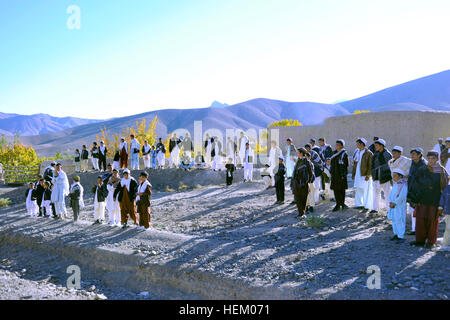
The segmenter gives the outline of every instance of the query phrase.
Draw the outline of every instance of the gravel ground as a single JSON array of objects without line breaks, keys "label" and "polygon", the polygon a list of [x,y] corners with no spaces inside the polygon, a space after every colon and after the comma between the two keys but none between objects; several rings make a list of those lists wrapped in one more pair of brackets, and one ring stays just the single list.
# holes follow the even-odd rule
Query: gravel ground
[{"label": "gravel ground", "polygon": [[[386,219],[386,211],[372,217],[349,208],[346,212],[331,213],[334,203],[327,201],[321,202],[310,216],[319,217],[324,221],[320,227],[313,228],[308,225],[309,218],[297,219],[295,206],[288,204],[293,198],[287,187],[285,205],[274,206],[275,198],[273,189],[265,190],[261,180],[250,183],[236,183],[230,187],[220,186],[197,186],[199,181],[193,181],[185,192],[164,192],[163,186],[156,188],[152,200],[152,229],[148,231],[138,231],[133,227],[124,231],[117,227],[93,226],[93,206],[90,191],[86,191],[85,201],[87,205],[81,216],[82,222],[74,224],[68,220],[58,221],[51,219],[25,217],[24,204],[18,204],[0,210],[0,229],[13,229],[25,233],[41,236],[45,239],[61,239],[66,242],[126,251],[139,256],[148,263],[171,267],[188,268],[210,273],[223,280],[240,280],[252,286],[295,289],[297,299],[448,299],[450,274],[449,253],[437,248],[430,250],[408,246],[415,237],[407,236],[407,241],[400,243],[389,241],[392,235],[392,227]],[[0,246],[0,255],[17,262],[17,270],[24,268],[27,260],[46,274],[48,269],[32,251],[20,250],[13,254],[4,246]],[[378,265],[381,270],[381,289],[369,290],[365,284],[370,275],[365,272],[370,265]],[[121,292],[98,284],[99,292],[111,299],[135,299],[140,297],[138,292]],[[346,204],[353,207],[352,194],[354,190],[348,189]],[[161,298],[150,290],[147,298]],[[17,288],[24,295],[29,295],[26,290]],[[443,222],[440,226],[440,238],[444,228]],[[87,176],[85,180],[96,178]],[[180,298],[191,298],[187,295]]]}]

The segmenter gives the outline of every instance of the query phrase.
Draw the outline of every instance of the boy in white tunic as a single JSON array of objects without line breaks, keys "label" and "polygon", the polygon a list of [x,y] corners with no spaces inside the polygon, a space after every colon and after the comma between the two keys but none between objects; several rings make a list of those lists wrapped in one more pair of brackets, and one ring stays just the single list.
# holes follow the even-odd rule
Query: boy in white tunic
[{"label": "boy in white tunic", "polygon": [[36,194],[34,187],[34,183],[29,183],[29,188],[26,193],[26,206],[28,215],[33,216],[37,216],[38,212],[38,208]]},{"label": "boy in white tunic", "polygon": [[121,221],[120,220],[120,205],[118,200],[114,198],[114,192],[121,180],[118,174],[118,170],[114,169],[112,175],[109,179],[107,185],[108,194],[106,202],[106,210],[108,211],[109,221],[110,226],[120,226]]},{"label": "boy in white tunic", "polygon": [[403,241],[405,232],[406,224],[406,215],[407,187],[407,180],[404,178],[406,173],[402,170],[397,168],[393,170],[393,178],[394,184],[392,189],[389,195],[389,200],[388,219],[392,220],[392,224],[394,235],[391,240]]},{"label": "boy in white tunic", "polygon": [[130,144],[131,160],[131,169],[134,170],[139,170],[139,159],[140,145],[139,143],[133,134],[130,135],[131,140]]},{"label": "boy in white tunic", "polygon": [[254,153],[248,142],[246,144],[246,148],[244,154],[244,163],[243,161],[244,167],[244,182],[250,181],[249,182],[253,181],[252,180],[253,174],[253,169]]},{"label": "boy in white tunic", "polygon": [[106,186],[103,182],[102,176],[98,176],[97,180],[97,184],[93,185],[93,189],[92,191],[94,194],[94,217],[95,221],[94,224],[101,224],[105,219],[105,217],[106,199],[108,195],[108,191]]}]

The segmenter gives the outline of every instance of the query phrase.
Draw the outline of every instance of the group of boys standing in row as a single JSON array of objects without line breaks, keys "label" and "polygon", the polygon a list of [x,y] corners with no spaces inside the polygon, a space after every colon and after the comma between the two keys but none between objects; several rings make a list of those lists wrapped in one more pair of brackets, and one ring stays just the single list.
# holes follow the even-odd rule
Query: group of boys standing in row
[{"label": "group of boys standing in row", "polygon": [[[148,179],[148,173],[144,171],[140,173],[138,182],[131,175],[129,169],[124,169],[120,178],[118,169],[112,169],[112,165],[108,164],[105,172],[97,177],[97,183],[92,186],[92,192],[94,196],[94,224],[102,224],[105,220],[105,209],[108,213],[110,226],[128,227],[129,217],[141,229],[149,229],[151,220],[150,211],[150,203],[152,191],[152,186]],[[61,163],[52,162],[44,171],[44,175],[39,175],[37,183],[30,183],[26,193],[26,201],[27,213],[31,216],[48,217],[52,216],[56,219],[67,219],[66,196],[70,198],[70,207],[72,208],[74,221],[78,221],[80,209],[84,207],[84,189],[80,182],[80,176],[73,177],[73,183],[69,186],[68,178],[62,167]]]},{"label": "group of boys standing in row", "polygon": [[[434,149],[426,153],[419,147],[410,150],[411,159],[404,156],[402,146],[395,146],[391,152],[387,149],[385,140],[374,137],[373,143],[367,148],[367,139],[361,138],[356,139],[356,149],[351,159],[345,149],[345,140],[337,139],[334,150],[320,137],[318,146],[312,138],[309,143],[298,149],[294,146],[292,137],[287,139],[284,153],[273,141],[269,157],[269,161],[262,173],[268,187],[276,187],[277,204],[284,203],[285,175],[290,181],[290,185],[298,211],[300,217],[313,210],[320,197],[325,200],[326,196],[337,202],[332,212],[349,209],[345,202],[345,195],[348,188],[348,168],[351,160],[353,163],[352,178],[355,190],[354,207],[364,213],[376,213],[381,209],[387,209],[388,219],[392,221],[394,236],[390,239],[399,242],[404,241],[407,211],[412,215],[412,229],[409,234],[417,237],[410,245],[432,247],[437,241],[439,222],[439,217],[445,214],[447,223],[444,245],[449,247],[450,235],[450,188],[449,184],[450,160],[450,137],[446,139],[445,146],[440,138],[439,151]],[[382,202],[382,192],[384,197]]]}]

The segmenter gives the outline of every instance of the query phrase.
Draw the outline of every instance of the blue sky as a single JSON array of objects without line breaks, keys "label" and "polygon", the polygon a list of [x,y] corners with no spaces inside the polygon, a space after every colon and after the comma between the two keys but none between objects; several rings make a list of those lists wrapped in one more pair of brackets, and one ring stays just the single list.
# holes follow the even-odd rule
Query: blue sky
[{"label": "blue sky", "polygon": [[[25,114],[48,113],[53,115],[104,118],[134,114],[164,108],[182,108],[207,107],[214,100],[232,104],[260,97],[290,101],[311,101],[329,103],[343,99],[352,99],[390,86],[449,69],[450,43],[448,36],[450,29],[450,0],[380,0],[376,1],[348,0],[221,0],[158,1],[146,0],[120,1],[114,0],[0,0],[0,111]],[[81,11],[81,29],[69,30],[65,24],[70,15],[65,11],[69,5],[78,5]]]}]

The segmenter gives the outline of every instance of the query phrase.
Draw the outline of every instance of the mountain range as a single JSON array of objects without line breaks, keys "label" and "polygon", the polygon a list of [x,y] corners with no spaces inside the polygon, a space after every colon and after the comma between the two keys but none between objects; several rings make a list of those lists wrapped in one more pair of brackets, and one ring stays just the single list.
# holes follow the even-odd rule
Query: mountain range
[{"label": "mountain range", "polygon": [[22,136],[28,136],[37,135],[55,132],[78,126],[86,124],[101,122],[102,120],[87,119],[72,117],[55,117],[45,114],[22,115],[11,113],[0,113],[0,134],[11,135],[15,135],[16,133]]},{"label": "mountain range", "polygon": [[[39,154],[46,155],[80,146],[84,143],[92,143],[101,128],[105,126],[113,133],[119,133],[128,126],[134,126],[136,122],[144,118],[149,121],[157,116],[159,120],[156,131],[159,136],[165,137],[167,133],[180,128],[188,129],[192,134],[194,121],[202,121],[203,131],[213,128],[223,131],[229,128],[238,128],[246,130],[250,128],[265,128],[272,122],[283,119],[297,119],[304,125],[313,125],[322,123],[328,117],[352,114],[356,110],[370,110],[371,112],[420,110],[425,111],[437,110],[450,112],[450,69],[443,72],[415,80],[376,92],[360,98],[348,100],[333,104],[327,104],[311,102],[290,102],[260,98],[232,105],[228,105],[215,101],[209,108],[181,109],[163,109],[124,117],[105,120],[94,120],[74,118],[56,118],[45,115],[40,115],[34,124],[31,119],[39,115],[27,116],[0,114],[0,132],[16,132],[23,127],[35,135],[28,135],[21,132],[23,142],[27,144],[33,144]],[[26,124],[14,124],[17,120],[21,121],[27,119]],[[64,125],[68,126],[62,130],[57,128]],[[48,119],[49,126],[45,121],[38,119]],[[33,132],[30,126],[36,126]]]}]

